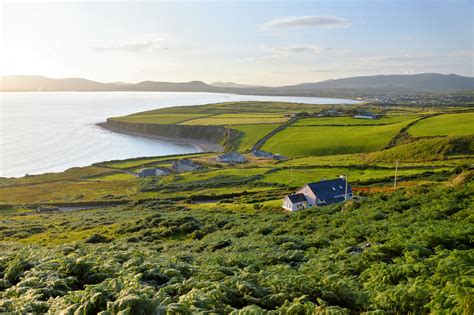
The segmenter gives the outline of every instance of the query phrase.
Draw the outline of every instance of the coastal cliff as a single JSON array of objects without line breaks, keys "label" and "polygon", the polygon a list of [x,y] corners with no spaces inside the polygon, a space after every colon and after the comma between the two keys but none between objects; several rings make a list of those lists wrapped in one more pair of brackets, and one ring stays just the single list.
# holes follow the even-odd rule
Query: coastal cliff
[{"label": "coastal cliff", "polygon": [[240,131],[220,126],[183,125],[167,124],[132,123],[114,120],[109,118],[106,122],[97,124],[99,126],[112,131],[120,133],[138,136],[154,138],[167,141],[190,144],[196,146],[202,151],[211,151],[215,152],[222,151],[226,148],[230,148],[235,140],[243,134]]}]

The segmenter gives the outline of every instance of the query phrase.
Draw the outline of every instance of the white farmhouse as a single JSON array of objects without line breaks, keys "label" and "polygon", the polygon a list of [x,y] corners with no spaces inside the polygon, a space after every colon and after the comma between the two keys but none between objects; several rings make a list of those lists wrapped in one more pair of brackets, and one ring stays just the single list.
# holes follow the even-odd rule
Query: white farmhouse
[{"label": "white farmhouse", "polygon": [[288,196],[283,199],[283,208],[287,210],[294,211],[304,209],[308,207],[321,206],[329,205],[351,199],[353,195],[351,186],[347,182],[345,177],[341,176],[340,178],[329,180],[324,180],[307,184],[302,187],[294,194]]}]

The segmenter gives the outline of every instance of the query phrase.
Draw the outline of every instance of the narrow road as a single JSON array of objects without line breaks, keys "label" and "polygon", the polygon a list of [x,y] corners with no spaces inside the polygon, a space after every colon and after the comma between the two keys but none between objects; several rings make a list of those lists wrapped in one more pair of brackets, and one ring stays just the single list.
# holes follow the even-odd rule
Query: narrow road
[{"label": "narrow road", "polygon": [[271,131],[271,132],[261,139],[253,146],[251,150],[254,151],[259,150],[267,140],[277,133],[281,131],[299,119],[297,117],[293,117],[275,129]]}]

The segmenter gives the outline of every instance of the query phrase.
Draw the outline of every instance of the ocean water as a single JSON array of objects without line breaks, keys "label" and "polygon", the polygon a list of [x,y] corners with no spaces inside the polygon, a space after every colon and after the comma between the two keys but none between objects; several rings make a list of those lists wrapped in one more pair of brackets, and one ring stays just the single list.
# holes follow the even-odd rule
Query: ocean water
[{"label": "ocean water", "polygon": [[267,101],[290,101],[317,104],[357,103],[351,100],[304,97],[252,96],[228,94],[206,93],[158,92],[37,92],[20,93],[13,92],[9,93],[0,93],[0,177],[17,177],[27,175],[63,171],[72,167],[83,166],[102,161],[147,156],[154,156],[198,152],[194,146],[114,133],[95,126],[96,123],[105,121],[107,117],[119,116],[141,111],[180,105],[197,105],[221,102],[246,100]]}]

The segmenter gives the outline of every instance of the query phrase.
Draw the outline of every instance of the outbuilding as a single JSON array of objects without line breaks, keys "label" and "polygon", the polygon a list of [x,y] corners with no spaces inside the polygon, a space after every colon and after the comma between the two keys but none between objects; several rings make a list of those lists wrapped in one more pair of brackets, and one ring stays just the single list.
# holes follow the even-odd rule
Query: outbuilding
[{"label": "outbuilding", "polygon": [[290,211],[295,211],[304,209],[308,207],[308,203],[303,193],[298,193],[296,194],[292,194],[285,197],[283,201],[283,208]]},{"label": "outbuilding", "polygon": [[170,173],[169,170],[165,169],[157,168],[150,168],[148,169],[142,169],[139,173],[138,171],[137,176],[141,178],[153,176],[160,176],[167,175]]},{"label": "outbuilding", "polygon": [[196,164],[190,160],[188,159],[181,159],[183,160],[178,160],[173,163],[172,168],[175,171],[179,172],[188,171],[192,171],[200,168],[200,165]]},{"label": "outbuilding", "polygon": [[247,162],[247,160],[245,156],[241,154],[234,152],[229,152],[227,153],[226,153],[217,157],[217,162],[226,163],[242,163]]}]

